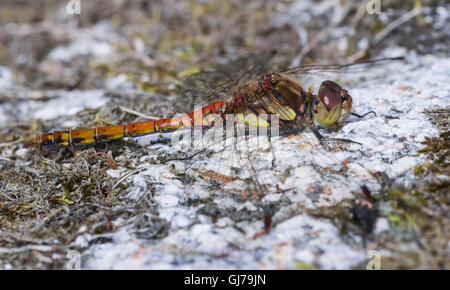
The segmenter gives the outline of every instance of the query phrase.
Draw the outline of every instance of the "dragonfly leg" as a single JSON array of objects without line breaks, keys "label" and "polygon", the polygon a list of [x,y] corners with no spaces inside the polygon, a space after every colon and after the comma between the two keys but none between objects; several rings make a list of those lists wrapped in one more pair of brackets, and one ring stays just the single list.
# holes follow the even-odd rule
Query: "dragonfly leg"
[{"label": "dragonfly leg", "polygon": [[325,137],[318,132],[314,127],[310,127],[315,136],[321,141],[321,140],[325,138]]},{"label": "dragonfly leg", "polygon": [[314,127],[310,127],[312,131],[319,140],[322,145],[326,148],[330,150],[340,149],[343,150],[347,150],[351,151],[356,149],[351,145],[357,145],[358,147],[362,147],[362,143],[357,142],[349,139],[337,138],[331,138],[325,137],[318,132]]},{"label": "dragonfly leg", "polygon": [[360,115],[356,113],[350,112],[350,114],[359,118],[363,118],[369,114],[373,113],[375,117],[376,116],[377,116],[376,112],[374,111],[370,111],[362,115]]}]

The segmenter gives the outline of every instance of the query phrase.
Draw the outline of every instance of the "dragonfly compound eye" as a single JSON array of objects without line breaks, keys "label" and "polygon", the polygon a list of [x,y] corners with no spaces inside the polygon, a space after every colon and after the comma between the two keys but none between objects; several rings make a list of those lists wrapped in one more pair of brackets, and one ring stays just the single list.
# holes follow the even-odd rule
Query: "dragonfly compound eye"
[{"label": "dragonfly compound eye", "polygon": [[343,101],[342,94],[345,90],[342,89],[340,85],[332,81],[324,81],[321,85],[317,96],[318,104],[314,105],[315,118],[321,125],[326,126],[331,126],[340,120]]}]

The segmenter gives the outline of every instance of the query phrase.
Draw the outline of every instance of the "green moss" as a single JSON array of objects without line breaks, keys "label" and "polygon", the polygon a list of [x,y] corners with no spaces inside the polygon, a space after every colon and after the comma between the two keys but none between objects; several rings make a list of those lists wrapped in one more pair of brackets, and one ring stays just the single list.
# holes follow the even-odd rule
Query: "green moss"
[{"label": "green moss", "polygon": [[68,187],[66,187],[64,191],[63,197],[62,195],[58,200],[64,202],[68,204],[73,204],[73,202],[68,199],[68,197],[70,193],[70,188]]},{"label": "green moss", "polygon": [[300,269],[307,270],[316,270],[320,269],[318,267],[299,260],[299,261],[294,262],[294,266]]}]

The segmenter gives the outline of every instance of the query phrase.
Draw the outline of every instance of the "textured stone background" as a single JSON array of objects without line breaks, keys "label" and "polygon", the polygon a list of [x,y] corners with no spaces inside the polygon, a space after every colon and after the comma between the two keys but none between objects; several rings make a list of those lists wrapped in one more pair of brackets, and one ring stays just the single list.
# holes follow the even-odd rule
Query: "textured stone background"
[{"label": "textured stone background", "polygon": [[[211,269],[341,269],[366,268],[368,251],[377,250],[382,257],[381,267],[389,269],[449,268],[448,186],[449,182],[448,131],[450,59],[449,55],[449,6],[443,1],[418,1],[414,4],[383,1],[381,15],[368,15],[360,1],[310,1],[179,1],[109,1],[81,2],[81,15],[68,15],[61,1],[6,1],[0,8],[0,269],[40,268],[66,268],[69,250],[80,251],[82,268]],[[354,113],[377,112],[362,119],[352,117],[339,131],[320,130],[326,137],[351,139],[364,145],[337,150],[322,147],[310,132],[274,139],[271,144],[241,138],[235,146],[218,143],[203,150],[169,140],[174,136],[155,135],[110,143],[106,155],[104,146],[36,151],[24,148],[17,142],[38,133],[58,129],[96,126],[141,120],[130,109],[149,116],[165,117],[185,112],[191,104],[180,97],[179,91],[188,75],[242,55],[277,50],[277,54],[266,66],[269,71],[310,63],[346,63],[367,55],[377,58],[403,55],[405,60],[328,75],[324,73],[301,79],[302,83],[318,86],[324,78],[336,80],[350,91],[354,101]]]}]

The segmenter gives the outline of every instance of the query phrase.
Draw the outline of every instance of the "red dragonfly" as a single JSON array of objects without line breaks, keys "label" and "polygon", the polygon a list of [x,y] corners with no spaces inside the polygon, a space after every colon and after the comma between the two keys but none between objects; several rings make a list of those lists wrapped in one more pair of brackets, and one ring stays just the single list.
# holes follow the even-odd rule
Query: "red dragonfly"
[{"label": "red dragonfly", "polygon": [[[197,73],[188,77],[182,86],[181,94],[185,102],[192,103],[214,101],[199,109],[186,114],[168,118],[126,124],[85,129],[76,129],[59,131],[43,134],[29,141],[25,145],[34,145],[38,147],[53,147],[82,145],[105,142],[126,137],[136,137],[156,133],[165,133],[184,128],[195,128],[200,127],[207,129],[214,127],[218,120],[217,116],[224,120],[226,115],[231,114],[237,117],[238,122],[255,127],[271,127],[271,114],[278,114],[280,133],[288,133],[297,132],[309,127],[320,140],[325,139],[315,128],[315,121],[322,126],[332,128],[340,127],[350,113],[361,118],[367,114],[361,115],[351,112],[352,104],[352,98],[348,92],[337,83],[331,80],[325,80],[321,84],[317,94],[313,94],[311,88],[307,89],[297,80],[299,77],[321,71],[336,71],[362,65],[369,65],[402,58],[386,58],[346,64],[328,65],[310,65],[295,67],[280,72],[264,73],[266,65],[272,54],[264,54],[260,57],[240,58],[233,62],[223,65],[218,65],[214,70]],[[248,67],[248,64],[242,64],[243,60],[253,60],[258,58],[258,63],[249,70],[243,72],[236,68]],[[252,78],[255,74],[260,76]]]}]

